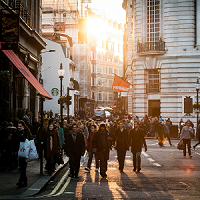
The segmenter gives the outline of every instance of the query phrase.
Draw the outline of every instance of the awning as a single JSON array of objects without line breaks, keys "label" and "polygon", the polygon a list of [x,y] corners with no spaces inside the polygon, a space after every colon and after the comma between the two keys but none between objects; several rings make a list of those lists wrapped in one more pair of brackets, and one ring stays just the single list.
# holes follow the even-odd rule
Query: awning
[{"label": "awning", "polygon": [[4,53],[17,68],[22,74],[29,82],[39,93],[41,95],[47,98],[52,99],[52,98],[48,93],[38,81],[28,69],[18,57],[14,52],[13,50],[2,50]]}]

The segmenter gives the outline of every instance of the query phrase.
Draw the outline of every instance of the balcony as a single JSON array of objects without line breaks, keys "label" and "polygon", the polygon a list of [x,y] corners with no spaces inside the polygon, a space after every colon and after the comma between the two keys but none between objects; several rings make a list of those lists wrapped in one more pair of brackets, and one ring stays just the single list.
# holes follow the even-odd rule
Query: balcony
[{"label": "balcony", "polygon": [[142,54],[140,55],[156,54],[164,54],[165,52],[165,42],[161,40],[162,41],[154,42],[148,42],[140,43],[138,40],[137,45],[137,53]]},{"label": "balcony", "polygon": [[150,83],[146,84],[146,93],[159,93],[160,91],[160,83],[148,84]]}]

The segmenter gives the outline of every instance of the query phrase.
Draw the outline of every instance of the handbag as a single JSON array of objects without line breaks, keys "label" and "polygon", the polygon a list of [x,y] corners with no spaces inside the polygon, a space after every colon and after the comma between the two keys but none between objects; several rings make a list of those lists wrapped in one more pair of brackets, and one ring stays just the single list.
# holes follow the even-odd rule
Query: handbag
[{"label": "handbag", "polygon": [[184,150],[184,146],[183,141],[180,141],[177,145],[177,149],[182,150]]},{"label": "handbag", "polygon": [[30,147],[29,154],[27,160],[27,162],[37,159],[38,159],[38,155],[34,140],[30,140]]},{"label": "handbag", "polygon": [[27,138],[25,141],[26,142],[20,142],[19,150],[18,153],[18,157],[21,158],[28,158],[29,153],[30,149],[30,142]]}]

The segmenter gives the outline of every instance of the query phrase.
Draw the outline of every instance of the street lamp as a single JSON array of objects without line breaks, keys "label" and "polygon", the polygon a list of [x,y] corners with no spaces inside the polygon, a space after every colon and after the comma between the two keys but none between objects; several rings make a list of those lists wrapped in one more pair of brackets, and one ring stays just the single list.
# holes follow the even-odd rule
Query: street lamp
[{"label": "street lamp", "polygon": [[197,79],[197,81],[195,85],[195,86],[197,93],[197,127],[196,132],[197,134],[198,124],[198,118],[199,108],[198,95],[198,94],[200,87],[199,79]]},{"label": "street lamp", "polygon": [[[58,69],[58,73],[60,80],[60,97],[62,97],[62,79],[64,78],[65,70],[63,68],[62,63],[60,63],[60,68]],[[60,103],[60,109],[61,123],[61,128],[63,128],[63,104],[61,100]]]}]

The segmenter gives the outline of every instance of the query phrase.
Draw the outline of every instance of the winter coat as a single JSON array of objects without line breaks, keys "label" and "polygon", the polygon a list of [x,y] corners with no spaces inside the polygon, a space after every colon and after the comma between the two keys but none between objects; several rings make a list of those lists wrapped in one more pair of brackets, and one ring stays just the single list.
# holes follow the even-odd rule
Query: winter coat
[{"label": "winter coat", "polygon": [[115,131],[115,135],[116,149],[119,150],[127,150],[129,149],[128,138],[128,133],[127,129],[123,129],[122,133],[120,129],[121,128],[117,128]]},{"label": "winter coat", "polygon": [[93,150],[92,142],[95,134],[97,133],[95,130],[94,132],[90,132],[87,142],[86,149],[89,150]]},{"label": "winter coat", "polygon": [[79,130],[77,130],[77,134],[75,142],[74,142],[72,134],[73,134],[73,132],[71,133],[66,134],[66,155],[70,157],[73,156],[83,156],[85,152],[85,142],[84,137],[81,131]]},{"label": "winter coat", "polygon": [[59,125],[58,129],[59,141],[59,145],[61,149],[65,143],[64,133],[63,128],[62,129]]},{"label": "winter coat", "polygon": [[137,131],[134,129],[130,130],[130,142],[132,154],[133,153],[141,152],[142,151],[142,147],[143,145],[146,146],[146,142],[143,134],[143,130],[139,128]]},{"label": "winter coat", "polygon": [[57,130],[53,129],[54,130],[47,130],[46,133],[46,158],[53,158],[54,156],[55,155],[56,155],[60,153],[58,149],[58,134]]},{"label": "winter coat", "polygon": [[[106,156],[107,161],[109,158],[109,151],[111,146],[110,142],[108,138],[109,136],[107,130],[103,131],[103,132],[99,130],[98,130],[93,139],[92,143],[93,149],[94,147],[97,151],[97,153],[100,152],[104,152]],[[105,141],[106,141],[105,148],[103,147],[102,138],[103,136]]]}]

